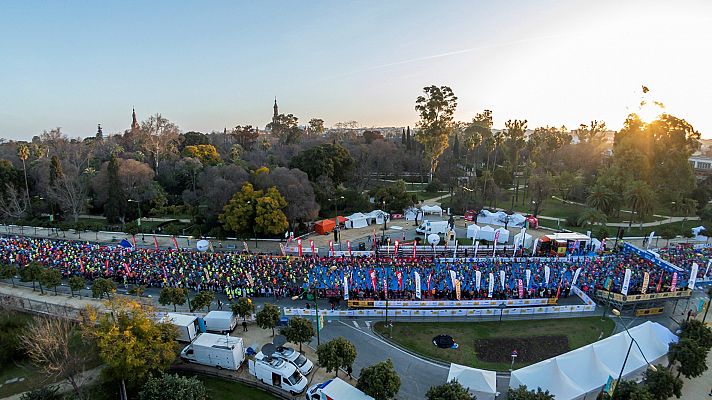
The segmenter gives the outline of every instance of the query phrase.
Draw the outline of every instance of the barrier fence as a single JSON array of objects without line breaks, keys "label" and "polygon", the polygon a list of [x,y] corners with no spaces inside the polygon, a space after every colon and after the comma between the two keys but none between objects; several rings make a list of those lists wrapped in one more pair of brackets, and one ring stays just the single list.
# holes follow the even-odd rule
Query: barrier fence
[{"label": "barrier fence", "polygon": [[78,320],[80,317],[80,309],[65,305],[60,305],[21,297],[5,294],[0,294],[0,309],[7,309],[41,315],[48,315]]},{"label": "barrier fence", "polygon": [[[582,312],[595,312],[595,305],[572,305],[570,306],[550,306],[532,307],[475,309],[395,309],[388,312],[388,316],[403,317],[477,317],[519,315],[552,314],[556,314]],[[387,314],[385,309],[358,309],[356,310],[319,310],[319,315],[327,317],[383,317]],[[284,315],[289,316],[308,316],[315,317],[317,312],[313,309],[295,308],[284,308]]]},{"label": "barrier fence", "polygon": [[387,301],[379,300],[349,300],[347,305],[351,308],[482,308],[497,307],[503,305],[513,307],[547,305],[556,304],[556,298],[537,298],[535,299],[521,299],[499,300],[473,300],[451,301],[409,301],[391,300]]},{"label": "barrier fence", "polygon": [[693,292],[689,289],[680,290],[672,292],[667,292],[646,294],[624,295],[598,289],[600,290],[596,290],[596,296],[601,299],[615,301],[621,303],[631,303],[645,301],[649,301],[669,299],[690,298]]}]

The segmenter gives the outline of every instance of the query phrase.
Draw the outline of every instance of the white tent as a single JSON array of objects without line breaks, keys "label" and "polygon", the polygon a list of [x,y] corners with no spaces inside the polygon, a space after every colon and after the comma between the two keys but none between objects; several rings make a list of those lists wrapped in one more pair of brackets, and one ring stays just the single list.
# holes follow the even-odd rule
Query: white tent
[{"label": "white tent", "polygon": [[482,226],[479,231],[476,239],[491,241],[495,240],[494,239],[494,230],[495,229],[490,226]]},{"label": "white tent", "polygon": [[467,226],[467,233],[466,237],[470,239],[476,239],[480,231],[480,227],[476,224],[472,224]]},{"label": "white tent", "polygon": [[407,209],[404,212],[404,216],[405,220],[410,221],[415,220],[418,215],[420,211],[419,209],[412,207]]},{"label": "white tent", "polygon": [[497,394],[496,387],[496,372],[483,370],[451,363],[447,380],[449,382],[456,380],[471,393],[475,395],[478,400],[494,400]]},{"label": "white tent", "polygon": [[362,213],[356,213],[348,216],[345,225],[348,228],[362,228],[368,226],[368,219],[366,215]]},{"label": "white tent", "polygon": [[514,244],[517,248],[522,245],[522,241],[523,243],[523,247],[526,249],[531,248],[533,241],[532,235],[528,234],[525,232],[518,232],[514,237]]},{"label": "white tent", "polygon": [[[507,243],[509,239],[510,232],[506,229],[502,228],[499,228],[495,230],[495,235],[497,231],[499,234],[498,243]],[[493,239],[494,241],[494,235],[493,237],[492,241]]]},{"label": "white tent", "polygon": [[368,221],[368,224],[383,224],[384,220],[384,217],[388,215],[389,214],[384,211],[378,210],[374,210],[365,215]]},{"label": "white tent", "polygon": [[521,214],[516,213],[509,215],[503,211],[500,211],[493,213],[487,210],[482,210],[478,219],[478,222],[485,224],[488,224],[504,226],[506,222],[508,227],[523,227],[525,223],[526,218]]},{"label": "white tent", "polygon": [[443,213],[443,209],[438,205],[434,205],[430,206],[428,205],[424,205],[420,207],[424,215],[431,214],[437,214],[441,216],[442,216]]},{"label": "white tent", "polygon": [[[510,387],[515,389],[521,385],[534,389],[538,387],[547,390],[559,400],[576,400],[586,398],[594,398],[606,383],[609,376],[617,379],[632,340],[626,331],[562,355],[511,372]],[[677,341],[677,337],[662,325],[649,321],[628,330],[639,346],[633,344],[623,372],[623,377],[629,379],[643,372],[646,368],[649,362],[654,364],[666,356],[669,348],[669,343]]]}]

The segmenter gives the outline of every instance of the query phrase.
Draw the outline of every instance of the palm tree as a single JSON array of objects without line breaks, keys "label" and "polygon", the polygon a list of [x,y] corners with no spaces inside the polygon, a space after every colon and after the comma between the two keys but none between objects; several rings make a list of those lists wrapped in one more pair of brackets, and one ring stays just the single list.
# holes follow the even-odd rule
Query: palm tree
[{"label": "palm tree", "polygon": [[612,191],[605,186],[599,184],[595,184],[592,188],[586,200],[587,204],[597,210],[607,213],[611,210],[614,201],[614,197]]},{"label": "palm tree", "polygon": [[[637,213],[642,224],[643,219],[651,212],[654,199],[654,195],[652,190],[644,181],[636,181],[628,187],[624,195],[624,199],[630,206],[632,213]],[[632,225],[634,214],[629,221],[629,227],[633,226]]]},{"label": "palm tree", "polygon": [[680,211],[684,214],[682,225],[682,229],[684,230],[684,226],[688,216],[693,213],[696,209],[698,204],[696,200],[689,198],[684,198],[679,203],[678,207]]},{"label": "palm tree", "polygon": [[30,150],[28,146],[23,144],[18,147],[17,152],[18,158],[22,161],[25,184],[26,190],[26,203],[29,204],[29,198],[30,200],[28,182],[26,168],[26,161],[29,157],[30,153]]},{"label": "palm tree", "polygon": [[606,214],[598,210],[590,208],[582,212],[577,221],[580,226],[592,225],[599,224],[599,223],[605,225],[607,222],[607,218]]}]

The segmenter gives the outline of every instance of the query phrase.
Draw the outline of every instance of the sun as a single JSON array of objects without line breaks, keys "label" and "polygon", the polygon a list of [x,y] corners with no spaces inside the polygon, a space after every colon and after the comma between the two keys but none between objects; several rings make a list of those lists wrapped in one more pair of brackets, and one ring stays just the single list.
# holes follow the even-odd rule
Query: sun
[{"label": "sun", "polygon": [[662,102],[654,100],[651,95],[650,90],[647,86],[642,86],[642,94],[638,109],[637,114],[642,122],[649,123],[658,119],[665,111],[665,107]]}]

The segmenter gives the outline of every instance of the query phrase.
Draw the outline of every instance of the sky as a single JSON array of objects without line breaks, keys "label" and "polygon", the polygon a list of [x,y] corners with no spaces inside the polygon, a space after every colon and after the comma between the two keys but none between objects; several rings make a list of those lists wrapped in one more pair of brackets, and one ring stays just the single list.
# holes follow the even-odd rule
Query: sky
[{"label": "sky", "polygon": [[133,107],[141,120],[159,112],[185,131],[210,131],[247,124],[265,126],[271,119],[273,99],[277,97],[281,113],[293,113],[302,124],[313,118],[323,118],[328,127],[340,121],[357,120],[362,127],[416,125],[418,117],[413,104],[425,85],[449,85],[459,99],[455,119],[467,122],[483,109],[493,110],[495,128],[510,119],[527,119],[529,128],[548,125],[572,128],[592,120],[604,120],[611,129],[619,129],[628,113],[638,111],[642,84],[650,88],[650,97],[665,104],[667,112],[687,120],[706,137],[712,138],[712,1],[532,1],[416,0],[330,1],[40,1],[26,0],[3,3],[0,13],[0,138],[22,140],[58,126],[71,137],[93,135],[99,122],[105,134],[121,132],[129,127]]}]

